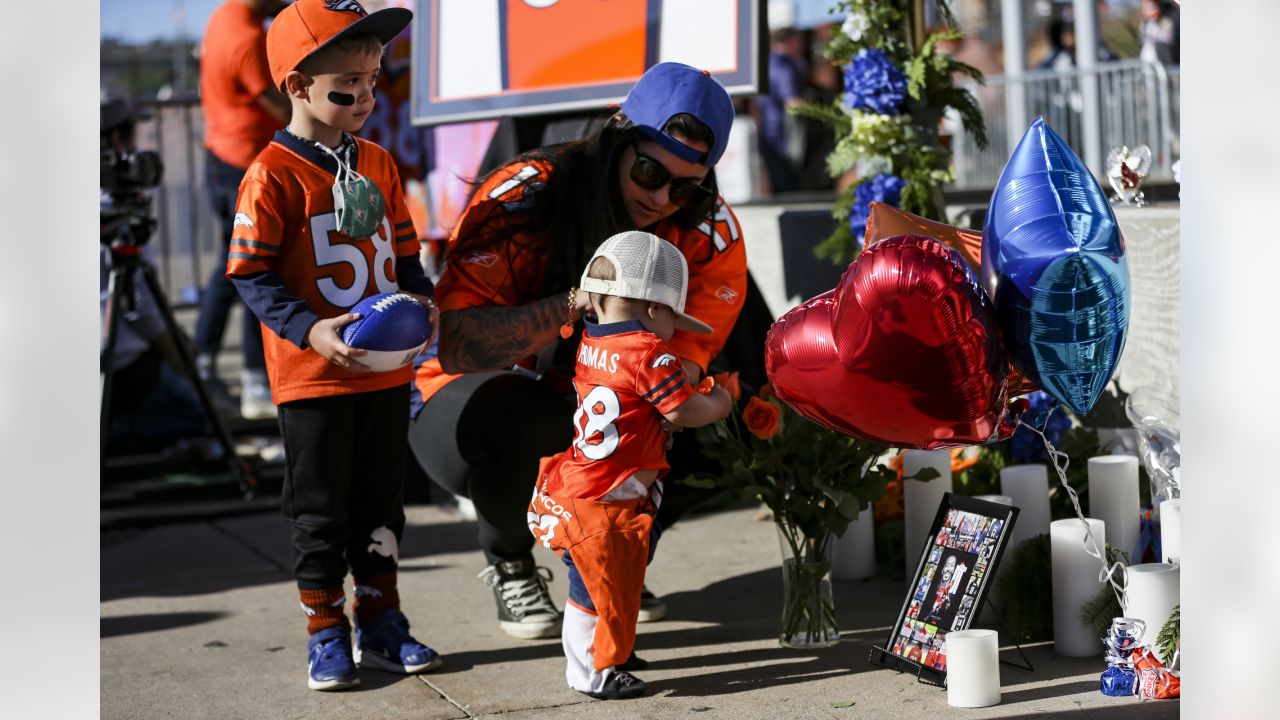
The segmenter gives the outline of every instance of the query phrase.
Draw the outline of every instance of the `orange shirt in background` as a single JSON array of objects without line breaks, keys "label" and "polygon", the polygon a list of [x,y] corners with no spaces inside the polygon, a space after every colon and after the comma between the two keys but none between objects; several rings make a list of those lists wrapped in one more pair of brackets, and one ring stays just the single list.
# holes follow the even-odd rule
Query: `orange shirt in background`
[{"label": "orange shirt in background", "polygon": [[266,34],[263,16],[254,12],[238,0],[227,0],[211,15],[203,40],[200,89],[205,123],[205,146],[222,161],[239,168],[247,168],[262,149],[271,141],[273,132],[281,126],[255,100],[261,93],[271,88],[272,84],[266,53]]}]

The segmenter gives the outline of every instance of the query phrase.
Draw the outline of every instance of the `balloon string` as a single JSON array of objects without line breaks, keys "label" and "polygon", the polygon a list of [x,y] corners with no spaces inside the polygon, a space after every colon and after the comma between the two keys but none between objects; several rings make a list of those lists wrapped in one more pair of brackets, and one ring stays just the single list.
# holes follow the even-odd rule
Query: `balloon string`
[{"label": "balloon string", "polygon": [[[1068,455],[1054,447],[1042,430],[1020,419],[1019,424],[1033,432],[1041,438],[1051,461],[1058,475],[1061,485],[1065,490],[1073,506],[1076,516],[1084,527],[1085,535],[1082,545],[1086,553],[1100,562],[1101,566],[1098,576],[1098,581],[1110,585],[1120,604],[1121,611],[1125,613],[1128,581],[1125,563],[1119,559],[1114,563],[1108,563],[1104,553],[1100,550],[1080,506],[1077,493],[1069,484],[1066,473],[1070,460]],[[1046,428],[1053,411],[1052,408],[1046,417]]]}]

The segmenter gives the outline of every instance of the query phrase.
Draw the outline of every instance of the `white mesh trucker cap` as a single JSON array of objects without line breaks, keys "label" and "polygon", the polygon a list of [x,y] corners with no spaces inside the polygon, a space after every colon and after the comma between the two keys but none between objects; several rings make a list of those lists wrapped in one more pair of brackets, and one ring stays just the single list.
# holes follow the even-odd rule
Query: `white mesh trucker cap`
[{"label": "white mesh trucker cap", "polygon": [[[664,304],[673,309],[676,315],[675,326],[680,329],[700,333],[712,333],[712,327],[684,313],[688,281],[687,263],[683,255],[674,245],[650,233],[634,230],[616,234],[603,242],[588,263],[580,281],[580,290]],[[607,258],[614,265],[616,279],[611,281],[588,277],[588,271],[595,258]]]}]

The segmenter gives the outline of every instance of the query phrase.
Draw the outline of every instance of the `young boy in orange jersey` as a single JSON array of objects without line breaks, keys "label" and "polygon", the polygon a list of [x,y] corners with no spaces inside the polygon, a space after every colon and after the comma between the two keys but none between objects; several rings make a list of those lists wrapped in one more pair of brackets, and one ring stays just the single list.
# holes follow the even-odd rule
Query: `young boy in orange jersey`
[{"label": "young boy in orange jersey", "polygon": [[[358,317],[349,308],[370,295],[400,290],[423,302],[435,323],[432,286],[418,261],[418,246],[391,155],[375,144],[352,137],[370,115],[383,46],[407,26],[413,13],[396,7],[369,14],[355,0],[300,0],[284,9],[268,29],[267,49],[272,78],[292,102],[292,120],[255,159],[241,184],[226,275],[263,324],[264,349],[287,462],[281,509],[291,528],[301,606],[308,619],[308,686],[315,690],[335,690],[360,684],[356,665],[403,673],[424,672],[442,664],[436,652],[412,637],[399,605],[396,577],[399,542],[404,529],[403,490],[411,367],[376,373],[360,363],[365,352],[343,343],[341,329]],[[353,654],[343,586],[348,567],[354,579],[356,644]]]},{"label": "young boy in orange jersey", "polygon": [[678,358],[667,344],[676,328],[709,333],[712,328],[684,313],[688,271],[684,257],[674,245],[644,231],[627,231],[610,237],[597,250],[582,277],[580,292],[588,292],[600,323],[587,322],[578,351],[574,383],[580,404],[574,417],[575,437],[570,449],[543,460],[527,520],[536,539],[559,554],[569,569],[570,590],[562,627],[562,642],[567,660],[566,678],[570,687],[597,699],[620,699],[642,696],[647,686],[621,667],[632,655],[645,570],[660,530],[653,522],[663,492],[660,478],[669,468],[664,454],[669,440],[663,421],[678,427],[698,427],[728,415],[732,402],[726,389],[714,386],[706,396],[694,390]]}]

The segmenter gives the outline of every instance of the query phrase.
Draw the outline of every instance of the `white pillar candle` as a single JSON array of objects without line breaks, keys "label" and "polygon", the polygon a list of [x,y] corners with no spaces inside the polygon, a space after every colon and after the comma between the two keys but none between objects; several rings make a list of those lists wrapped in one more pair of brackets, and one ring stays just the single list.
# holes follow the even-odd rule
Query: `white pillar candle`
[{"label": "white pillar candle", "polygon": [[1180,566],[1167,563],[1150,563],[1128,566],[1127,571],[1126,604],[1124,615],[1142,620],[1146,626],[1140,644],[1153,643],[1174,607],[1180,603]]},{"label": "white pillar candle", "polygon": [[935,469],[941,476],[929,481],[908,480],[904,482],[904,539],[906,576],[912,579],[917,568],[926,539],[944,494],[952,490],[952,482],[950,470],[950,452],[946,450],[929,451],[921,450],[905,450],[903,461],[904,477],[910,477],[926,467]]},{"label": "white pillar candle", "polygon": [[1138,459],[1130,455],[1107,455],[1088,459],[1088,515],[1104,521],[1107,535],[1106,542],[1132,556],[1138,541],[1140,520],[1138,511],[1139,501]]},{"label": "white pillar candle", "polygon": [[1014,504],[1012,497],[1005,495],[979,495],[974,498],[981,500],[1009,506],[1013,506]]},{"label": "white pillar candle", "polygon": [[1181,505],[1181,499],[1169,499],[1161,502],[1159,508],[1159,517],[1161,537],[1161,551],[1164,562],[1180,565]]},{"label": "white pillar candle", "polygon": [[998,704],[1001,698],[998,653],[998,635],[995,630],[978,629],[953,631],[946,634],[947,675],[946,679],[948,704],[954,707],[973,708],[986,707]]},{"label": "white pillar candle", "polygon": [[[1054,521],[1050,524],[1054,634],[1054,649],[1057,654],[1070,657],[1087,657],[1101,655],[1103,648],[1099,632],[1081,623],[1080,614],[1083,606],[1094,599],[1104,585],[1097,580],[1102,563],[1085,551],[1085,527],[1077,517]],[[1088,518],[1087,522],[1097,548],[1101,550],[1105,535],[1105,525],[1101,519]]]},{"label": "white pillar candle", "polygon": [[874,546],[874,524],[872,507],[868,504],[848,527],[842,537],[836,538],[832,548],[832,577],[838,580],[863,580],[874,576],[876,568]]},{"label": "white pillar candle", "polygon": [[1008,547],[1011,551],[1028,538],[1048,533],[1050,520],[1049,487],[1046,466],[1042,464],[1009,465],[1000,472],[1001,494],[1010,497],[1019,511]]}]

